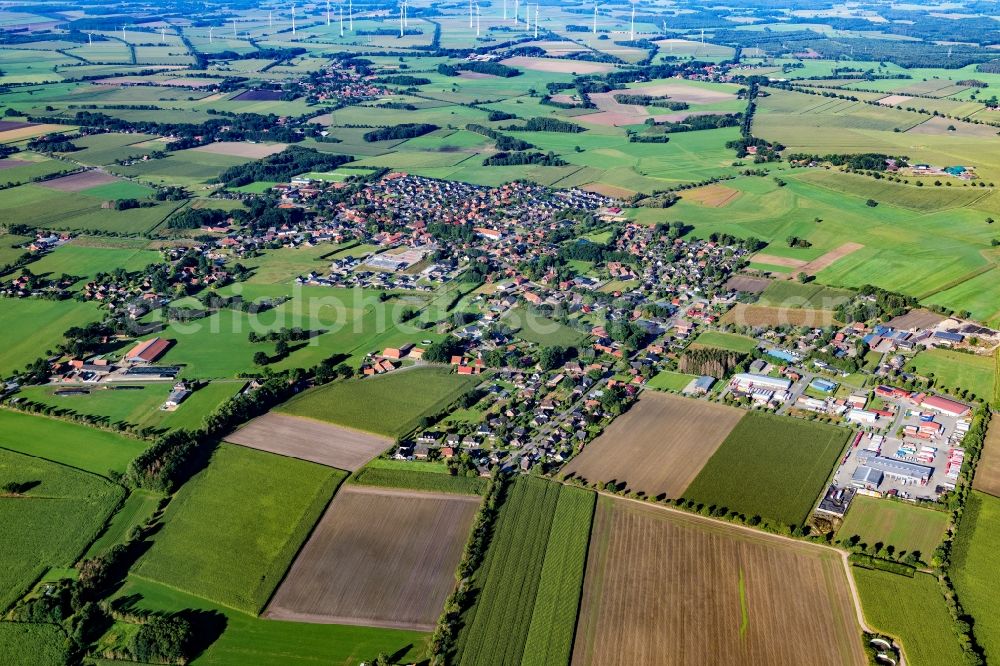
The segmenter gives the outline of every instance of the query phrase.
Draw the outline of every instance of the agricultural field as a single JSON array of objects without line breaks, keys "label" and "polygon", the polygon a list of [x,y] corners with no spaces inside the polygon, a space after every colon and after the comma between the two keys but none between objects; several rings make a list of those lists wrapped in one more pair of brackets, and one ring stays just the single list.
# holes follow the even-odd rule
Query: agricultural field
[{"label": "agricultural field", "polygon": [[[108,272],[109,267],[119,267],[129,271],[140,271],[149,265],[161,262],[161,253],[152,250],[128,248],[118,248],[96,247],[75,242],[70,242],[45,255],[39,260],[26,266],[34,274],[55,277],[66,274],[88,280],[92,279],[97,273]],[[78,282],[74,287],[80,288],[83,282]]]},{"label": "agricultural field", "polygon": [[392,440],[313,419],[274,413],[269,413],[255,419],[226,437],[227,441],[247,447],[350,471],[357,470],[369,460],[391,446]]},{"label": "agricultural field", "polygon": [[63,333],[70,328],[99,320],[101,316],[98,308],[94,303],[32,299],[16,299],[0,298],[0,314],[5,324],[0,334],[0,372],[5,376],[48,353],[63,341]]},{"label": "agricultural field", "polygon": [[197,665],[218,666],[244,666],[249,661],[262,666],[307,666],[319,663],[337,666],[354,666],[380,652],[396,655],[401,659],[419,660],[425,657],[429,634],[422,632],[344,625],[277,621],[254,617],[171,587],[136,577],[132,575],[116,596],[129,602],[131,609],[167,613],[188,609],[200,610],[225,619],[225,628],[220,638],[192,663]]},{"label": "agricultural field", "polygon": [[631,490],[651,496],[674,498],[684,496],[688,487],[744,415],[742,410],[667,394],[644,392],[632,408],[616,420],[595,440],[567,464],[563,471],[565,476],[581,478],[588,482],[624,484]]},{"label": "agricultural field", "polygon": [[772,281],[762,293],[758,302],[763,305],[787,308],[805,308],[827,310],[832,310],[850,298],[853,293],[846,290],[836,289],[814,284],[803,284],[791,281]]},{"label": "agricultural field", "polygon": [[[464,665],[484,665],[513,663],[536,664],[558,663],[569,654],[579,600],[594,502],[593,492],[530,477],[519,477],[508,490],[483,563],[473,576],[472,586],[477,592],[475,604],[465,613],[463,628],[457,639],[455,662]],[[556,517],[571,519],[557,524]]]},{"label": "agricultural field", "polygon": [[0,622],[0,654],[4,655],[5,663],[21,666],[60,666],[68,662],[69,656],[66,646],[66,636],[59,626],[48,624],[35,624],[8,622]]},{"label": "agricultural field", "polygon": [[995,660],[1000,653],[1000,618],[995,611],[996,600],[1000,594],[1000,580],[996,575],[1000,550],[1000,533],[996,529],[1000,516],[1000,499],[975,490],[969,496],[953,545],[950,577],[964,609],[974,620],[973,635],[983,650],[987,660]]},{"label": "agricultural field", "polygon": [[932,575],[921,573],[908,577],[884,571],[852,567],[851,572],[855,579],[866,621],[873,629],[899,639],[907,664],[962,664],[964,656],[952,628],[952,620],[945,604],[940,585]]},{"label": "agricultural field", "polygon": [[111,518],[99,537],[92,543],[83,558],[90,558],[98,556],[107,551],[110,547],[127,541],[132,530],[147,523],[158,510],[164,500],[163,496],[153,492],[136,489],[130,491],[124,502]]},{"label": "agricultural field", "polygon": [[727,350],[742,353],[749,353],[757,347],[757,341],[748,337],[727,333],[712,331],[707,331],[702,333],[692,342],[692,346],[696,348],[708,347]]},{"label": "agricultural field", "polygon": [[111,472],[122,473],[133,459],[147,447],[148,443],[110,432],[51,418],[23,413],[8,409],[0,409],[0,447],[61,464],[98,475],[107,475]]},{"label": "agricultural field", "polygon": [[421,417],[441,411],[481,381],[480,377],[455,375],[450,368],[433,367],[400,371],[377,377],[336,382],[302,393],[280,407],[278,411],[286,414],[311,418],[332,423],[353,429],[393,438],[407,432],[417,426]]},{"label": "agricultural field", "polygon": [[977,490],[995,497],[1000,497],[1000,423],[996,419],[991,421],[983,447],[982,455],[977,465],[975,476],[973,480],[973,488]]},{"label": "agricultural field", "polygon": [[134,568],[136,576],[177,588],[254,616],[261,611],[345,474],[330,468],[222,443],[215,452],[209,466],[184,485],[172,500],[164,516],[164,528],[153,537],[153,545]]},{"label": "agricultural field", "polygon": [[34,457],[0,448],[0,484],[17,483],[21,486],[18,492],[0,495],[0,524],[4,525],[4,539],[0,540],[0,561],[5,562],[0,572],[0,609],[6,609],[24,594],[50,567],[70,567],[81,556],[126,495],[122,488],[99,476]]},{"label": "agricultural field", "polygon": [[896,554],[910,553],[919,554],[920,560],[929,562],[932,554],[944,537],[950,518],[946,512],[919,507],[909,503],[878,499],[859,495],[852,500],[850,508],[838,532],[838,539],[848,539],[856,535],[860,537],[862,543],[873,545],[878,543],[894,547]]},{"label": "agricultural field", "polygon": [[765,519],[793,526],[801,525],[809,515],[838,457],[843,450],[849,433],[846,429],[784,417],[750,412],[739,421],[684,492],[684,499],[737,511],[749,517],[758,515]]},{"label": "agricultural field", "polygon": [[926,377],[932,377],[935,381],[934,385],[937,390],[958,396],[961,391],[968,391],[968,395],[962,393],[960,397],[971,399],[992,400],[996,375],[996,359],[992,356],[970,354],[942,349],[930,349],[919,354],[911,361],[917,373]]},{"label": "agricultural field", "polygon": [[[573,666],[632,664],[699,664],[707,646],[718,663],[757,663],[865,664],[856,612],[841,554],[834,550],[737,527],[685,513],[633,501],[603,496],[599,499],[594,522],[572,662]],[[666,599],[685,599],[686,603],[661,603]]]},{"label": "agricultural field", "polygon": [[796,307],[792,308],[740,303],[728,311],[719,322],[725,325],[731,325],[756,327],[771,326],[797,326],[820,327],[830,326],[837,323],[835,311]]},{"label": "agricultural field", "polygon": [[370,462],[350,478],[349,483],[367,486],[394,488],[443,493],[472,494],[483,494],[489,480],[478,476],[460,476],[450,474],[446,465],[424,462],[377,459]]},{"label": "agricultural field", "polygon": [[455,585],[454,575],[480,502],[477,497],[352,486],[341,489],[301,550],[268,606],[266,618],[349,624],[432,631],[443,608],[444,601]]}]

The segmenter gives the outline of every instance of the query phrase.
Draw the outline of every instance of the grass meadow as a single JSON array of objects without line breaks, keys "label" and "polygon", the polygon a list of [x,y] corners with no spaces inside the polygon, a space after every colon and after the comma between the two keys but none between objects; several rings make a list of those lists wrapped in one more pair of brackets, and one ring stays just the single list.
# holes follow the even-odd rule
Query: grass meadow
[{"label": "grass meadow", "polygon": [[426,469],[427,463],[417,463],[413,466],[391,464],[397,462],[405,463],[408,461],[397,461],[379,460],[377,465],[370,464],[355,473],[350,479],[351,483],[362,485],[436,492],[463,494],[481,494],[485,491],[487,479],[477,476],[470,477],[450,475],[446,469],[434,468]]},{"label": "grass meadow", "polygon": [[171,502],[164,516],[164,527],[153,539],[152,547],[134,568],[137,575],[206,598],[242,612],[256,615],[264,606],[290,564],[292,559],[346,474],[339,470],[223,443],[215,452],[209,466],[181,488]]},{"label": "grass meadow", "polygon": [[918,354],[912,362],[918,373],[924,376],[934,376],[936,389],[956,395],[964,388],[981,400],[992,400],[996,375],[996,361],[994,357],[977,355],[941,349],[931,349]]},{"label": "grass meadow", "polygon": [[964,663],[964,656],[952,628],[952,621],[944,601],[939,583],[932,575],[921,573],[908,577],[884,571],[850,567],[857,586],[865,619],[873,628],[900,640],[907,663],[922,665]]},{"label": "grass meadow", "polygon": [[0,409],[0,447],[52,461],[99,475],[107,475],[109,471],[123,472],[131,460],[146,448],[147,443],[102,430],[41,416],[27,414],[7,409]]},{"label": "grass meadow", "polygon": [[756,348],[757,344],[756,340],[744,336],[714,331],[707,331],[702,333],[693,341],[692,345],[699,347],[709,347],[744,353],[748,353]]},{"label": "grass meadow", "polygon": [[660,390],[677,391],[682,391],[697,376],[670,371],[661,371],[646,383],[646,387]]},{"label": "grass meadow", "polygon": [[737,511],[748,516],[758,515],[765,519],[795,526],[801,525],[808,516],[847,439],[844,429],[785,417],[749,412],[741,419],[684,493],[684,499]]},{"label": "grass meadow", "polygon": [[0,374],[6,375],[45,355],[63,341],[63,333],[70,328],[99,320],[101,316],[97,304],[69,300],[61,301],[34,299],[18,299],[0,298],[0,316],[5,324],[0,331]]},{"label": "grass meadow", "polygon": [[0,496],[0,525],[4,525],[4,538],[0,540],[0,559],[5,565],[0,570],[0,610],[5,609],[23,595],[49,567],[70,567],[81,556],[125,495],[125,490],[101,477],[37,458],[0,448],[0,484],[15,482],[29,487],[18,496]]},{"label": "grass meadow", "polygon": [[459,376],[449,368],[433,367],[399,371],[386,375],[331,383],[302,393],[278,408],[279,412],[311,418],[390,437],[397,437],[416,427],[422,416],[439,412],[482,380],[477,376]]},{"label": "grass meadow", "polygon": [[947,513],[917,506],[912,504],[878,499],[859,495],[854,499],[838,533],[838,538],[843,539],[858,535],[862,542],[871,545],[878,543],[893,546],[898,554],[902,551],[919,553],[921,561],[930,561],[931,555],[943,539],[950,518]]}]

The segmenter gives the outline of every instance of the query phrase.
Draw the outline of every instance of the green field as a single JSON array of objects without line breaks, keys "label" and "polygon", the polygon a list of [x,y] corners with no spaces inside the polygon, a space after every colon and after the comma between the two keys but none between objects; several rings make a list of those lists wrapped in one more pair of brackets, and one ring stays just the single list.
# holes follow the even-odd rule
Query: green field
[{"label": "green field", "polygon": [[918,373],[924,376],[933,376],[935,389],[957,396],[963,388],[980,400],[992,400],[996,371],[995,359],[991,356],[976,355],[940,349],[931,349],[918,354],[912,362]]},{"label": "green field", "polygon": [[580,345],[587,335],[585,332],[577,330],[566,325],[543,316],[537,315],[524,308],[513,309],[504,319],[504,323],[518,330],[515,336],[523,340],[545,346],[560,346],[567,347]]},{"label": "green field", "polygon": [[7,409],[0,409],[0,447],[49,460],[96,474],[105,475],[110,471],[123,472],[129,463],[148,446],[146,442],[125,437],[117,434],[47,417],[27,414]]},{"label": "green field", "polygon": [[483,564],[473,577],[473,586],[478,591],[476,604],[463,616],[464,625],[457,642],[455,663],[478,665],[518,663],[529,664],[568,663],[582,588],[584,568],[596,496],[591,492],[529,477],[519,477],[508,490]]},{"label": "green field", "polygon": [[122,488],[101,477],[64,466],[0,448],[0,484],[15,482],[26,486],[20,496],[0,497],[0,525],[4,525],[4,538],[0,540],[0,560],[5,564],[0,570],[0,610],[5,609],[22,596],[45,571],[52,567],[70,567],[81,556],[125,495]]},{"label": "green field", "polygon": [[0,298],[0,317],[4,322],[0,337],[0,374],[5,376],[44,355],[62,341],[64,332],[73,326],[80,326],[100,319],[100,313],[96,304],[71,301],[62,301],[35,299],[14,299]]},{"label": "green field", "polygon": [[280,412],[317,419],[356,429],[394,437],[404,434],[418,425],[421,417],[442,410],[481,381],[482,377],[457,375],[449,368],[433,367],[399,371],[387,375],[332,383],[304,392],[278,408]]},{"label": "green field", "polygon": [[748,353],[754,349],[758,344],[756,340],[744,336],[714,331],[706,331],[698,335],[695,339],[692,344],[701,347],[709,347],[744,353]]},{"label": "green field", "polygon": [[649,388],[673,391],[681,391],[688,386],[691,381],[698,378],[694,375],[669,371],[661,371],[649,380],[645,385]]},{"label": "green field", "polygon": [[[426,465],[426,463],[414,463],[413,467],[402,466],[395,468],[385,465],[373,466],[369,465],[355,473],[351,478],[351,482],[361,485],[401,488],[434,492],[466,494],[483,494],[489,480],[482,477],[455,476],[448,473],[446,467],[443,472],[437,469],[424,471],[418,469],[415,465]],[[379,461],[385,463],[395,461]]]},{"label": "green field", "polygon": [[[27,267],[33,274],[57,277],[64,273],[90,280],[99,272],[108,272],[113,268],[120,268],[130,271],[140,271],[150,264],[162,262],[162,258],[159,252],[141,249],[128,249],[92,247],[71,242],[58,248]],[[82,286],[79,282],[76,287]]]},{"label": "green field", "polygon": [[101,418],[109,425],[118,423],[152,427],[161,430],[181,428],[195,429],[201,426],[204,418],[237,392],[244,385],[242,380],[212,382],[199,387],[175,411],[165,411],[160,409],[172,389],[172,384],[165,382],[145,384],[130,384],[128,389],[92,386],[89,395],[58,395],[54,393],[61,387],[41,386],[24,387],[20,393],[26,399],[56,408]]},{"label": "green field", "polygon": [[919,553],[921,561],[930,561],[931,555],[942,540],[949,522],[949,515],[944,512],[916,506],[912,504],[878,499],[860,495],[855,497],[838,533],[838,538],[845,539],[855,535],[860,536],[862,542],[871,545],[878,543],[895,547],[897,556],[902,552]]},{"label": "green field", "polygon": [[20,666],[61,666],[68,662],[69,656],[66,645],[67,637],[59,626],[48,624],[36,624],[5,622],[0,622],[0,655],[2,655],[2,663]]},{"label": "green field", "polygon": [[[777,280],[770,283],[760,297],[759,303],[771,306],[834,309],[850,297],[852,292],[845,290],[831,288],[816,284],[802,284],[798,282]],[[771,252],[770,247],[765,252]]]},{"label": "green field", "polygon": [[223,443],[216,451],[208,468],[185,484],[171,502],[164,516],[164,527],[154,538],[152,547],[134,569],[138,576],[177,588],[247,613],[256,614],[263,608],[299,548],[345,475],[338,470]]},{"label": "green field", "polygon": [[251,616],[151,581],[131,577],[118,593],[119,597],[133,600],[137,608],[155,612],[175,612],[186,609],[195,609],[221,614],[226,620],[223,635],[192,663],[196,666],[245,666],[250,663],[262,666],[314,666],[318,664],[334,666],[355,666],[381,652],[416,661],[424,657],[429,636],[420,632],[343,625],[304,623],[268,620]]},{"label": "green field", "polygon": [[743,417],[684,493],[684,499],[737,511],[749,517],[758,515],[767,520],[798,526],[807,518],[847,439],[848,431],[841,428],[751,411]]},{"label": "green field", "polygon": [[127,541],[132,530],[136,527],[143,526],[154,514],[165,497],[148,491],[136,489],[131,491],[117,512],[113,515],[106,528],[88,549],[84,556],[86,558],[96,557],[112,546]]},{"label": "green field", "polygon": [[1000,616],[996,611],[996,601],[1000,596],[1000,578],[996,575],[1000,562],[1000,530],[995,529],[1000,522],[1000,499],[977,491],[971,491],[953,546],[950,576],[965,612],[971,615],[974,621],[973,634],[989,663],[1000,658]]},{"label": "green field", "polygon": [[964,656],[952,628],[952,621],[945,604],[940,585],[932,575],[918,573],[911,578],[883,571],[850,567],[858,588],[865,619],[872,628],[900,640],[907,663],[922,666],[957,664],[964,663]]}]

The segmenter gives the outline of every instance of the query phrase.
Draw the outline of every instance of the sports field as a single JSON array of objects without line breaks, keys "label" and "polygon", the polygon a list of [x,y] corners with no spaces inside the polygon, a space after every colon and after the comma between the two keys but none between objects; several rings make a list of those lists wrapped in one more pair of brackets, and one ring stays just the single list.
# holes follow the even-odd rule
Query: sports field
[{"label": "sports field", "polygon": [[871,545],[880,544],[894,547],[897,556],[907,553],[919,554],[920,560],[929,562],[933,552],[942,541],[950,519],[946,512],[920,507],[909,503],[878,499],[860,495],[855,497],[838,532],[838,539],[848,539],[856,535],[861,537],[861,542]]},{"label": "sports field", "polygon": [[[681,512],[603,495],[598,502],[572,659],[573,666],[645,664],[702,664],[707,650],[718,663],[772,664],[799,663],[839,665],[865,663],[855,608],[840,553],[833,550],[736,527]],[[666,603],[662,601],[684,599],[684,603]]]},{"label": "sports field", "polygon": [[276,619],[376,626],[431,631],[455,582],[454,575],[468,537],[468,532],[480,502],[478,497],[352,486],[341,489],[317,525],[269,604],[265,616]]},{"label": "sports field", "polygon": [[422,416],[440,411],[481,381],[481,377],[456,375],[450,368],[430,367],[395,372],[382,376],[337,382],[304,392],[277,409],[282,413],[324,421],[354,429],[394,438],[416,427]]},{"label": "sports field", "polygon": [[215,452],[208,467],[182,486],[171,502],[164,517],[164,527],[153,539],[154,544],[133,570],[138,576],[189,592],[246,613],[257,614],[264,606],[345,474],[330,468],[223,443]]},{"label": "sports field", "polygon": [[874,629],[900,640],[907,664],[963,664],[964,656],[952,628],[952,621],[945,603],[940,584],[932,575],[921,573],[908,577],[884,571],[852,567],[851,571],[858,589],[866,622]]},{"label": "sports field", "polygon": [[563,474],[602,484],[613,482],[650,496],[673,498],[684,496],[688,487],[744,415],[742,410],[711,403],[654,392],[644,392],[636,404],[616,420],[565,467]]},{"label": "sports field", "polygon": [[26,592],[49,567],[70,567],[77,561],[124,497],[124,489],[101,477],[44,460],[0,448],[0,485],[12,482],[21,486],[16,493],[0,495],[0,525],[4,525],[4,538],[0,540],[0,559],[5,565],[0,570],[0,609],[6,609]]},{"label": "sports field", "polygon": [[684,492],[684,499],[737,511],[749,517],[758,515],[765,519],[791,525],[801,525],[808,516],[846,441],[849,433],[846,429],[750,411],[739,421]]}]

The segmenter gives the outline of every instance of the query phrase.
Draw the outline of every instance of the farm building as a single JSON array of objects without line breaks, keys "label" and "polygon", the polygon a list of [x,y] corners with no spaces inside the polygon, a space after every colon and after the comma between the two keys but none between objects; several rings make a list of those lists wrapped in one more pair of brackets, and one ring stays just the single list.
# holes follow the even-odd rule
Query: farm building
[{"label": "farm building", "polygon": [[926,396],[919,405],[923,408],[938,412],[953,417],[959,417],[967,415],[972,410],[969,406],[963,403],[939,396]]},{"label": "farm building", "polygon": [[[881,483],[882,476],[905,483],[918,483],[922,485],[927,484],[933,472],[933,468],[931,467],[883,456],[872,456],[864,460],[864,464],[860,465],[852,478],[852,482],[858,485],[859,476],[869,481],[879,477]],[[863,471],[861,470],[871,470],[871,472]]]},{"label": "farm building", "polygon": [[714,378],[710,376],[700,376],[691,381],[683,391],[686,394],[707,394],[715,382]]},{"label": "farm building", "polygon": [[149,363],[153,362],[161,356],[167,349],[170,345],[170,341],[162,339],[158,337],[154,337],[149,340],[139,343],[126,354],[126,360],[135,363]]},{"label": "farm building", "polygon": [[163,406],[164,409],[169,410],[176,409],[188,396],[191,392],[183,382],[174,385]]},{"label": "farm building", "polygon": [[788,391],[792,383],[789,379],[776,378],[758,374],[740,373],[742,374],[735,374],[730,383],[737,389],[743,391],[748,391],[752,389],[764,389],[774,391]]},{"label": "farm building", "polygon": [[933,334],[933,342],[937,344],[949,345],[962,343],[964,341],[964,337],[962,334],[943,331],[938,331]]}]

